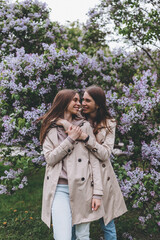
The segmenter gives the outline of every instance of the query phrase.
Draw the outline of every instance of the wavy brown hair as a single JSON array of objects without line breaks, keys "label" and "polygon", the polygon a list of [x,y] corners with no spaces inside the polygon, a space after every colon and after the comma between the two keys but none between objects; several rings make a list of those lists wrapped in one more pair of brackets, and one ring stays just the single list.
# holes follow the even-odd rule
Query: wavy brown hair
[{"label": "wavy brown hair", "polygon": [[[110,132],[110,129],[107,123],[108,123],[107,119],[112,119],[112,118],[108,110],[107,111],[106,102],[106,97],[104,92],[102,88],[98,86],[94,85],[87,87],[85,90],[93,99],[97,105],[98,107],[96,116],[95,121],[94,130],[94,134],[96,134],[100,128],[105,127],[107,127]],[[85,117],[88,118],[88,116],[89,115],[85,114]]]},{"label": "wavy brown hair", "polygon": [[55,97],[53,101],[52,105],[49,111],[44,114],[44,115],[39,118],[38,118],[36,122],[38,122],[42,120],[42,123],[40,131],[40,143],[43,144],[45,138],[48,130],[52,123],[56,121],[58,118],[62,118],[64,117],[64,113],[68,106],[71,101],[77,92],[73,90],[69,89],[66,89],[59,91]]}]

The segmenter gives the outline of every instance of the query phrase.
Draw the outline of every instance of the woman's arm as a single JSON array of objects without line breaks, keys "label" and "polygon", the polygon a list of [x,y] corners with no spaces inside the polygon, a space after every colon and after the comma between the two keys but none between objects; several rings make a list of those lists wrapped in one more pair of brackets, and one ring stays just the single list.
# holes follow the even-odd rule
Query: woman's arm
[{"label": "woman's arm", "polygon": [[73,126],[73,127],[68,129],[68,137],[56,147],[55,146],[54,144],[57,132],[56,133],[55,129],[51,129],[48,133],[44,141],[43,146],[43,150],[46,162],[51,166],[53,167],[54,166],[64,158],[67,154],[71,154],[72,151],[74,147],[74,141],[78,138],[81,133],[81,131],[79,127]]},{"label": "woman's arm", "polygon": [[85,144],[86,147],[101,161],[107,161],[109,158],[112,152],[114,146],[115,136],[116,123],[114,122],[112,122],[110,127],[110,131],[107,130],[109,129],[101,129],[97,136],[98,139],[99,137],[99,143],[94,137],[93,139],[91,135],[88,140]]},{"label": "woman's arm", "polygon": [[[96,195],[101,196],[103,195],[103,187],[101,173],[99,160],[93,155],[91,151],[89,151],[89,157],[92,170],[93,176],[93,188],[94,186],[93,194],[93,199],[95,194],[96,197]],[[93,133],[92,127],[91,127],[89,123],[87,121],[86,126],[86,133],[94,139],[95,137]]]},{"label": "woman's arm", "polygon": [[54,144],[55,138],[55,134],[53,134],[53,130],[50,130],[49,134],[46,137],[43,144],[43,151],[45,158],[46,161],[48,165],[53,167],[65,157],[66,155],[71,153],[74,147],[74,145],[70,142],[68,138],[65,139],[59,146],[55,147]]},{"label": "woman's arm", "polygon": [[[113,150],[115,139],[116,122],[111,120],[110,121],[110,132],[109,130],[104,128],[100,130],[97,137],[100,139],[99,142],[94,138],[96,137],[89,136],[89,138],[85,145],[100,161],[107,161],[109,158]],[[67,132],[70,124],[68,121],[65,120],[61,122],[61,123]],[[79,139],[79,140],[83,140],[82,141],[86,139],[88,135],[85,133],[83,131]],[[103,142],[100,140],[103,139]]]}]

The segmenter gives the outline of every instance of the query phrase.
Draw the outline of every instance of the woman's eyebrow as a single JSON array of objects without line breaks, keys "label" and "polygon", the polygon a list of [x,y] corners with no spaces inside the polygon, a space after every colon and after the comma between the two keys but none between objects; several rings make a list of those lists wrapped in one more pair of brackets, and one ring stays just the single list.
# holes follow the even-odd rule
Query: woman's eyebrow
[{"label": "woman's eyebrow", "polygon": [[82,100],[85,100],[90,101],[90,99],[88,98],[82,98]]},{"label": "woman's eyebrow", "polygon": [[75,98],[72,99],[76,100],[81,100],[79,98],[75,97]]}]

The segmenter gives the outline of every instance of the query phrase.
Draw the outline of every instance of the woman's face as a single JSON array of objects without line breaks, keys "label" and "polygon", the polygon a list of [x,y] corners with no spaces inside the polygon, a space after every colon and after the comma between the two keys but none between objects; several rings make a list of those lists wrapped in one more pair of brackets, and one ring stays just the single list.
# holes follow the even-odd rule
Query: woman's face
[{"label": "woman's face", "polygon": [[71,114],[77,114],[79,111],[80,105],[81,107],[80,100],[78,93],[77,92],[71,101],[68,106],[67,111],[68,112]]},{"label": "woman's face", "polygon": [[84,114],[89,114],[96,113],[98,108],[98,107],[93,98],[86,92],[85,91],[83,96],[82,103],[82,110]]}]

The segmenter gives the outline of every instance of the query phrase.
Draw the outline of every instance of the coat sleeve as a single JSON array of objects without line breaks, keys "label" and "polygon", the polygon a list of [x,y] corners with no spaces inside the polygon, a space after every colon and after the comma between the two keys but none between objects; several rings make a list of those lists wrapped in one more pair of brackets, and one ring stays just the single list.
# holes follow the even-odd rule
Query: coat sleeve
[{"label": "coat sleeve", "polygon": [[[103,188],[101,172],[100,167],[100,163],[98,159],[91,153],[93,152],[89,152],[90,162],[92,169],[93,176],[93,180],[94,186],[93,184],[94,189],[93,191],[93,195],[97,195],[102,196],[103,194]],[[93,133],[92,127],[91,127],[89,123],[87,123],[87,128],[86,133],[88,134],[94,139],[95,137]]]},{"label": "coat sleeve", "polygon": [[61,143],[60,143],[56,148],[54,144],[55,138],[55,129],[51,129],[48,133],[44,141],[43,146],[43,151],[45,158],[46,161],[48,165],[53,167],[54,166],[64,158],[67,154],[71,154],[72,150],[73,150],[74,146],[67,138]]},{"label": "coat sleeve", "polygon": [[105,161],[109,160],[109,158],[112,152],[114,146],[115,136],[116,122],[114,122],[110,121],[110,130],[109,132],[107,128],[105,132],[104,129],[99,132],[98,134],[101,139],[103,139],[103,141],[99,143],[96,139],[91,136],[85,145],[100,161]]}]

